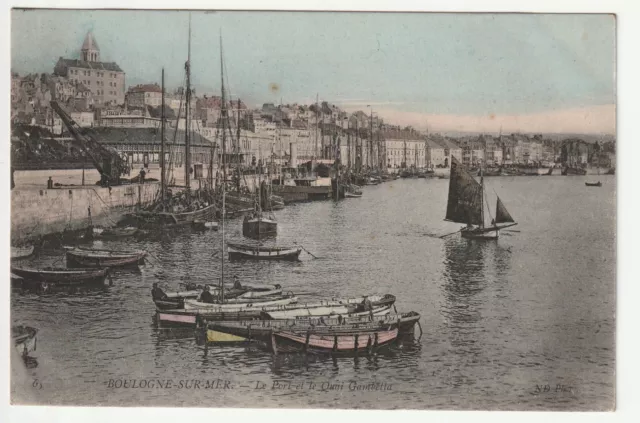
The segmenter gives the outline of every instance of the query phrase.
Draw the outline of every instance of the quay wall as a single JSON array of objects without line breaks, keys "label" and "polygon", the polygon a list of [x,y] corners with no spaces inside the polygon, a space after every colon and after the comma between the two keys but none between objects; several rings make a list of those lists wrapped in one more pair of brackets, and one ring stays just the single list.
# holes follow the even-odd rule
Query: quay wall
[{"label": "quay wall", "polygon": [[15,241],[35,238],[39,236],[57,233],[67,230],[77,230],[86,228],[88,223],[88,208],[91,208],[92,221],[94,225],[112,226],[125,213],[132,211],[139,205],[151,204],[159,191],[159,183],[147,183],[118,186],[110,188],[92,187],[82,187],[51,189],[13,189],[11,195],[11,238]]}]

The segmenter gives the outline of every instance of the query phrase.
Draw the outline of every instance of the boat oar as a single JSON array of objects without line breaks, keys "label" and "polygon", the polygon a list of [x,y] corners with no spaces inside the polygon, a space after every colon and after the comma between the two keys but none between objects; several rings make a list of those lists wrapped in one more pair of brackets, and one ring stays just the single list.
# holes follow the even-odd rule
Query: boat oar
[{"label": "boat oar", "polygon": [[458,230],[452,233],[446,234],[439,237],[439,238],[443,238],[456,234],[462,230]]},{"label": "boat oar", "polygon": [[502,231],[509,232],[514,232],[519,233],[522,231],[516,230],[510,230],[506,229]]},{"label": "boat oar", "polygon": [[317,259],[318,259],[318,257],[314,255],[306,249],[301,245],[299,245],[301,249],[302,249],[314,258]]}]

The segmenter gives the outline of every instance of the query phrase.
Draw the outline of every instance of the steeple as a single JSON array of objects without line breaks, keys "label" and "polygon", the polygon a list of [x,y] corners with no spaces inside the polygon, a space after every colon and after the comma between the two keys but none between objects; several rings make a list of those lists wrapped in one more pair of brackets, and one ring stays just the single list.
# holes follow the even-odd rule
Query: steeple
[{"label": "steeple", "polygon": [[92,33],[89,31],[86,36],[81,49],[81,55],[83,61],[92,62],[100,62],[99,52],[100,54],[99,47]]}]

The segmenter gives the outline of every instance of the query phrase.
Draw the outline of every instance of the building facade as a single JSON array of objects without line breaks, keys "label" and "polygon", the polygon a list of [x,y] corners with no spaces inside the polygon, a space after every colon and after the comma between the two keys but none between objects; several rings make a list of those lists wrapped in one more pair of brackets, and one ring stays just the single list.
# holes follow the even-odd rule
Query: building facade
[{"label": "building facade", "polygon": [[100,62],[100,51],[98,45],[90,31],[86,36],[83,44],[81,48],[81,59],[67,59],[60,57],[54,69],[54,75],[61,76],[67,78],[70,82],[82,84],[90,90],[97,104],[124,104],[125,100],[125,72],[114,62]]}]

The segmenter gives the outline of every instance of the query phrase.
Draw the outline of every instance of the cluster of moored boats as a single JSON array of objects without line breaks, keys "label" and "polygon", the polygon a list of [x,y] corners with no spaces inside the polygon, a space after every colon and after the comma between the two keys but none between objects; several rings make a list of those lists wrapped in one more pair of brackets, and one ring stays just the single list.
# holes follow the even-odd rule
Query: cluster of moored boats
[{"label": "cluster of moored boats", "polygon": [[341,354],[372,353],[395,342],[405,335],[413,335],[415,326],[420,320],[417,312],[396,313],[395,296],[389,294],[346,298],[337,298],[300,303],[292,292],[285,293],[280,285],[240,284],[237,280],[232,287],[189,287],[186,291],[166,292],[154,285],[152,295],[156,308],[156,322],[161,327],[183,327],[196,329],[200,339],[208,345],[230,343],[259,342],[275,354],[295,352]]}]

